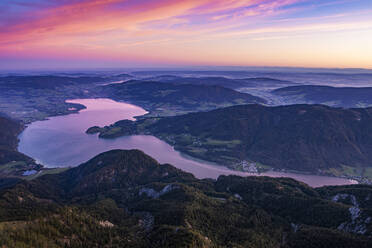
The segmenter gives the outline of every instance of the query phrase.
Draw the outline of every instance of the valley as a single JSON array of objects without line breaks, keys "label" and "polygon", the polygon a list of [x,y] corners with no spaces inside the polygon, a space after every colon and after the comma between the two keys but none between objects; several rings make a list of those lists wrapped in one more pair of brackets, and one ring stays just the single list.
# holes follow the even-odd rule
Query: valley
[{"label": "valley", "polygon": [[[194,158],[198,156],[185,156],[185,154],[174,150],[173,146],[149,134],[141,135],[131,133],[134,135],[113,139],[100,139],[95,135],[89,135],[85,134],[85,130],[93,124],[102,125],[107,125],[119,119],[126,118],[128,119],[118,123],[133,123],[135,116],[146,114],[146,111],[136,106],[107,99],[81,99],[68,101],[77,104],[81,104],[86,107],[77,114],[73,114],[65,116],[52,117],[45,121],[41,121],[30,124],[27,128],[20,136],[19,152],[20,151],[34,158],[48,168],[61,168],[79,165],[99,153],[115,149],[139,149],[152,156],[158,161],[162,163],[169,163],[184,171],[191,173],[198,178],[211,178],[216,179],[221,175],[231,175],[250,176],[258,175],[274,177],[291,177],[315,187],[327,185],[343,185],[356,183],[356,181],[343,178],[330,177],[273,171],[261,170],[259,175],[256,171],[245,172],[238,168],[227,168],[223,162],[218,164],[196,159]],[[109,131],[114,135],[111,138],[119,136],[117,132],[120,129],[114,128]],[[97,116],[102,117],[97,120]]]},{"label": "valley", "polygon": [[[99,137],[107,140],[125,136],[131,137],[132,145],[125,145],[115,140],[102,145],[108,148],[92,149],[86,156],[79,156],[78,148],[73,155],[44,159],[51,150],[36,153],[31,151],[33,147],[38,147],[47,141],[39,141],[26,148],[21,141],[21,150],[38,159],[45,157],[37,162],[49,166],[76,166],[96,154],[114,148],[134,148],[139,147],[151,153],[152,148],[147,150],[146,146],[141,144],[147,135],[154,135],[183,154],[206,161],[226,166],[236,171],[262,173],[270,171],[304,173],[345,177],[368,183],[371,177],[366,150],[369,143],[353,137],[350,144],[345,143],[345,157],[340,159],[328,149],[315,148],[315,144],[308,144],[313,133],[305,128],[294,131],[297,125],[310,121],[318,114],[340,113],[319,108],[307,119],[290,121],[296,113],[283,115],[287,110],[270,114],[269,108],[260,108],[255,105],[251,105],[250,111],[232,116],[235,111],[242,107],[227,107],[236,105],[257,104],[270,106],[301,102],[292,92],[293,97],[279,93],[293,89],[328,89],[338,93],[347,89],[324,86],[302,86],[294,80],[299,80],[301,74],[270,73],[272,74],[228,72],[229,76],[223,72],[167,72],[153,73],[135,72],[131,74],[98,74],[91,76],[83,74],[71,76],[62,75],[52,76],[12,76],[2,77],[0,85],[4,90],[0,97],[5,104],[1,104],[0,111],[31,126],[35,125],[35,121],[58,116],[53,125],[64,119],[64,115],[83,111],[86,106],[78,101],[68,101],[68,99],[86,98],[99,100],[103,98],[132,103],[141,107],[146,111],[133,115],[138,121],[118,121],[126,118],[119,117],[112,119],[105,116],[105,123],[92,122],[74,134],[75,139],[54,145],[54,150],[73,142],[77,145],[80,139],[83,145],[88,136],[83,132],[94,126],[88,133],[99,133]],[[350,101],[358,102],[362,90],[366,100],[369,93],[362,88],[347,88],[356,94],[349,94]],[[293,130],[295,133],[293,139],[303,139],[300,144],[288,140]],[[276,128],[276,118],[287,119]],[[341,141],[348,130],[339,131]],[[229,123],[220,120],[231,118],[237,121]],[[18,163],[8,164],[3,168],[18,166]],[[283,153],[283,149],[293,151],[293,154]],[[326,78],[331,77],[338,74],[324,74]],[[334,96],[325,92],[324,98]],[[351,129],[358,129],[357,125],[351,124]],[[260,137],[259,131],[266,133],[266,136]],[[354,106],[345,102],[340,106]],[[352,115],[359,115],[363,115],[355,110]],[[275,140],[284,140],[281,145]],[[362,142],[354,147],[353,142]],[[318,103],[332,103],[323,100]],[[209,114],[213,109],[221,109]],[[189,116],[190,112],[200,112]],[[231,133],[235,128],[239,133]],[[303,108],[316,108],[304,105]],[[92,145],[96,142],[90,137]],[[343,121],[333,125],[339,126]],[[37,132],[33,135],[44,135]],[[324,142],[334,142],[329,139]]]}]

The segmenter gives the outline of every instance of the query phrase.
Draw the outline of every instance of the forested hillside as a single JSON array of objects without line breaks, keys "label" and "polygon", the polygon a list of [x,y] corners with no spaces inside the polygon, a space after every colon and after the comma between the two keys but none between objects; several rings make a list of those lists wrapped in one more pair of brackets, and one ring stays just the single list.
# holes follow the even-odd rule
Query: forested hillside
[{"label": "forested hillside", "polygon": [[329,247],[366,248],[371,246],[372,223],[369,221],[372,214],[371,200],[364,200],[372,194],[372,188],[367,186],[334,187],[314,189],[291,179],[276,179],[264,177],[250,177],[222,176],[217,181],[209,180],[200,180],[169,165],[161,165],[140,151],[135,150],[127,151],[116,150],[101,154],[84,164],[57,175],[47,175],[31,181],[21,183],[0,193],[0,242],[6,247],[250,247]]}]

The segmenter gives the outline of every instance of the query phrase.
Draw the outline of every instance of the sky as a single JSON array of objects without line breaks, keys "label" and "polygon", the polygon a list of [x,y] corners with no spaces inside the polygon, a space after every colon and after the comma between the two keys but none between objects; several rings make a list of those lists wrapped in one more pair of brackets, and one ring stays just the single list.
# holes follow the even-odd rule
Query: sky
[{"label": "sky", "polygon": [[82,68],[210,66],[279,66],[329,68],[363,68],[372,69],[372,0],[228,0],[39,0],[0,0],[0,69]]}]

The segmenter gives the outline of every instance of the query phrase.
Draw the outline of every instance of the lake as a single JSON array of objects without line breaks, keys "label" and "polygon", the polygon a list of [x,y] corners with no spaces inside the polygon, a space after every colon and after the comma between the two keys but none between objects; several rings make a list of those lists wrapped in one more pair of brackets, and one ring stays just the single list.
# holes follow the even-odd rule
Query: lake
[{"label": "lake", "polygon": [[[40,163],[48,167],[65,167],[76,166],[87,161],[100,153],[114,149],[138,149],[143,151],[154,158],[161,163],[169,163],[180,169],[193,174],[199,178],[216,178],[221,175],[232,175],[251,176],[252,174],[230,170],[226,167],[198,160],[185,156],[174,150],[172,146],[153,136],[147,135],[139,135],[123,137],[111,140],[99,139],[97,135],[89,135],[84,132],[91,126],[105,126],[124,119],[134,120],[134,117],[146,114],[145,110],[137,106],[121,102],[117,102],[110,99],[76,99],[66,101],[70,103],[83,104],[86,108],[77,113],[63,116],[52,117],[47,120],[34,122],[29,125],[20,135],[19,151],[35,159]],[[357,182],[343,178],[275,172],[267,172],[259,175],[274,177],[290,177],[303,182],[313,187],[318,187],[326,185],[338,185],[353,184]]]}]

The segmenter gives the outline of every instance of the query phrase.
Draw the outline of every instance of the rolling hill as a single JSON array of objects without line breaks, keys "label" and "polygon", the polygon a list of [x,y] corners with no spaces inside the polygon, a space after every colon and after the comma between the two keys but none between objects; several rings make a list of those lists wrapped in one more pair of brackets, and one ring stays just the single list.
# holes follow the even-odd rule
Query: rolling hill
[{"label": "rolling hill", "polygon": [[103,86],[98,89],[98,94],[120,101],[127,101],[140,106],[150,111],[152,116],[166,116],[191,112],[204,111],[222,107],[230,106],[240,104],[258,103],[262,104],[266,102],[264,99],[248,94],[238,92],[224,87],[212,85],[175,84],[171,83],[164,83],[145,81],[132,80],[127,82],[119,84],[114,84]]}]

